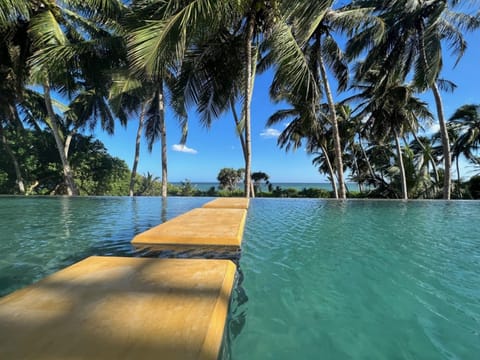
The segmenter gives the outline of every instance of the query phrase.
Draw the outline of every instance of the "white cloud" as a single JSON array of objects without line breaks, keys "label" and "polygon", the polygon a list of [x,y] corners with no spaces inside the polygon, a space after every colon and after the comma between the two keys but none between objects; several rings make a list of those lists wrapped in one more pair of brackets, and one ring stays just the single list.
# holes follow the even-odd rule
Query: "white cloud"
[{"label": "white cloud", "polygon": [[432,135],[440,131],[440,125],[436,123],[433,123],[433,124],[426,128],[425,131],[427,135]]},{"label": "white cloud", "polygon": [[281,133],[279,130],[272,128],[268,128],[266,129],[260,133],[260,136],[264,138],[270,139],[271,138],[277,138],[279,137]]},{"label": "white cloud", "polygon": [[191,154],[197,154],[198,152],[197,150],[190,148],[185,145],[177,144],[176,144],[172,146],[172,150],[178,152],[188,153]]}]

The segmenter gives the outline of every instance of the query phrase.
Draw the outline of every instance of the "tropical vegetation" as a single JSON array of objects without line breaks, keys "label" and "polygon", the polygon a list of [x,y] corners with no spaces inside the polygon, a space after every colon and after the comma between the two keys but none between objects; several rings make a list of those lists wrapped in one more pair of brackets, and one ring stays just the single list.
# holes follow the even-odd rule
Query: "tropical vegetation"
[{"label": "tropical vegetation", "polygon": [[[442,77],[443,58],[448,50],[460,61],[468,46],[463,35],[480,27],[479,7],[475,2],[452,0],[369,0],[337,1],[241,0],[234,1],[94,0],[0,0],[0,193],[41,194],[196,195],[199,191],[187,180],[177,188],[168,184],[166,107],[174,113],[182,130],[182,144],[188,139],[188,113],[197,111],[199,121],[206,127],[214,126],[213,120],[229,112],[234,119],[245,163],[243,170],[221,169],[218,179],[225,194],[235,192],[250,197],[260,194],[290,195],[272,186],[266,173],[252,171],[251,103],[256,75],[269,70],[272,75],[270,98],[286,107],[271,114],[266,125],[282,123],[286,126],[277,143],[287,151],[305,145],[319,171],[331,181],[332,194],[310,194],[340,198],[363,196],[394,198],[466,198],[478,195],[478,177],[462,179],[460,160],[479,168],[480,104],[464,104],[447,120],[443,104],[445,92],[454,91],[455,83]],[[134,161],[130,170],[122,160],[111,157],[102,144],[88,134],[98,126],[114,137],[117,127],[138,121]],[[150,151],[157,141],[161,144],[161,177],[137,174],[142,133],[147,140]],[[421,99],[427,90],[433,94],[435,110]],[[347,180],[358,183],[360,194],[355,194],[346,187]],[[437,133],[429,134],[424,130],[434,123],[440,127]],[[452,162],[455,162],[456,179],[452,181]],[[243,182],[243,192],[236,188]]]}]

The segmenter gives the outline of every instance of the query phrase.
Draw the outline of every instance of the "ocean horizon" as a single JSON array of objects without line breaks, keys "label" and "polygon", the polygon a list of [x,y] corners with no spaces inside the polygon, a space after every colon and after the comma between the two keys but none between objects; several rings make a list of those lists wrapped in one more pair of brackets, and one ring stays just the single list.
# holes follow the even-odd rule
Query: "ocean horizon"
[{"label": "ocean horizon", "polygon": [[[330,183],[326,182],[320,182],[316,183],[312,182],[271,182],[273,188],[279,187],[283,189],[289,189],[287,188],[295,189],[300,191],[306,188],[321,189],[332,191],[332,187]],[[201,191],[208,191],[212,187],[218,190],[219,186],[219,182],[191,182],[192,186]],[[358,191],[358,184],[354,183],[346,183],[348,190],[353,191]],[[263,182],[260,187],[262,191],[267,191],[267,186]],[[171,182],[171,184],[177,186],[181,186],[182,182]],[[243,184],[238,185],[238,189],[242,189]]]}]

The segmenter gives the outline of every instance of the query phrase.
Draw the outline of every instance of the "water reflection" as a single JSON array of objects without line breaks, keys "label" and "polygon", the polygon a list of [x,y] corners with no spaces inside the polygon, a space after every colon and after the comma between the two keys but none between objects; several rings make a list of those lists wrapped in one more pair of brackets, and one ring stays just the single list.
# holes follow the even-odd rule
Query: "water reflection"
[{"label": "water reflection", "polygon": [[168,198],[164,197],[161,200],[161,219],[162,223],[166,222],[168,218],[167,217]]},{"label": "water reflection", "polygon": [[71,236],[71,230],[70,228],[72,223],[71,204],[71,199],[67,197],[62,197],[60,202],[61,210],[61,221],[64,231],[64,236],[67,238]]},{"label": "water reflection", "polygon": [[229,360],[233,359],[232,349],[233,350],[232,345],[235,339],[240,335],[246,324],[248,295],[243,285],[244,278],[244,274],[239,263],[237,262],[236,282],[234,288],[233,287],[228,317],[223,338],[222,347],[220,353],[219,359],[224,360]]},{"label": "water reflection", "polygon": [[175,258],[188,259],[192,258],[199,259],[197,258],[206,259],[215,259],[232,260],[238,267],[238,263],[241,256],[241,250],[234,250],[227,248],[198,247],[194,249],[164,249],[164,250],[148,248],[142,250],[142,256],[153,258]]}]

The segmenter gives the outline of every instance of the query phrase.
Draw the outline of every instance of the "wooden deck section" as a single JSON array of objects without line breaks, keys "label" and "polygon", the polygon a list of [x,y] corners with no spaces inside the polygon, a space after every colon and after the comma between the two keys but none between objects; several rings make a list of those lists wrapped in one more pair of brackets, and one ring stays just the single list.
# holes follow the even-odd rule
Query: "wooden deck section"
[{"label": "wooden deck section", "polygon": [[204,205],[203,204],[203,208],[215,208],[220,209],[225,208],[248,209],[250,200],[247,198],[218,198],[214,200],[209,202]]},{"label": "wooden deck section", "polygon": [[174,249],[172,250],[203,248],[207,249],[212,248],[222,248],[232,250],[236,250],[240,249],[245,225],[247,210],[243,209],[231,209],[197,208],[137,235],[132,241],[133,245],[138,248],[146,248],[154,250]]},{"label": "wooden deck section", "polygon": [[164,360],[187,359],[217,359],[222,339],[235,273],[235,265],[227,260],[146,259],[142,258],[90,257],[50,276],[39,282],[0,299],[0,359],[63,359],[67,360],[90,359],[160,359]]}]

